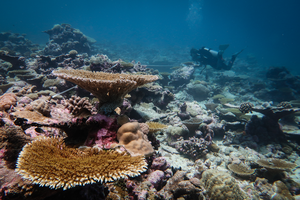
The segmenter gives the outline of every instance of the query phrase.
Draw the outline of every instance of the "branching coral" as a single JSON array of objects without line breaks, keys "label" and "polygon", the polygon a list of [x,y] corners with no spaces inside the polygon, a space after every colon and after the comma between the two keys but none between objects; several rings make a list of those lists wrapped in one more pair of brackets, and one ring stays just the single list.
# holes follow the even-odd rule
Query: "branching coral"
[{"label": "branching coral", "polygon": [[65,145],[62,139],[56,138],[51,138],[41,137],[25,145],[17,161],[17,166],[16,170],[23,178],[31,180],[32,182],[41,186],[46,186],[57,189],[60,188],[66,189],[80,185],[91,184],[97,182],[109,182],[130,176],[138,176],[147,169],[147,164],[145,161],[143,156],[132,157],[124,152],[122,153],[112,150],[105,151],[97,148],[86,148],[84,152],[78,149],[70,148]]},{"label": "branching coral", "polygon": [[208,148],[207,142],[202,138],[191,137],[187,140],[185,140],[181,137],[180,137],[175,145],[175,148],[182,154],[186,155],[186,156],[195,160],[206,155],[208,152],[209,151]]},{"label": "branching coral", "polygon": [[228,200],[226,199],[242,200],[251,199],[247,197],[247,196],[240,188],[238,184],[235,179],[228,174],[224,172],[210,169],[205,171],[202,176],[202,181],[204,184],[208,195],[211,200]]},{"label": "branching coral", "polygon": [[80,87],[90,92],[98,98],[100,102],[100,110],[107,112],[113,112],[116,107],[121,106],[125,95],[132,90],[147,83],[152,82],[158,79],[158,77],[153,75],[139,75],[119,74],[115,74],[100,72],[94,72],[83,70],[72,70],[60,69],[62,70],[53,71],[53,74],[59,77],[74,83]]},{"label": "branching coral", "polygon": [[89,102],[87,98],[83,98],[76,96],[73,95],[70,99],[66,100],[64,104],[67,109],[70,110],[70,113],[76,116],[78,116],[83,113],[91,113],[93,107],[90,102]]}]

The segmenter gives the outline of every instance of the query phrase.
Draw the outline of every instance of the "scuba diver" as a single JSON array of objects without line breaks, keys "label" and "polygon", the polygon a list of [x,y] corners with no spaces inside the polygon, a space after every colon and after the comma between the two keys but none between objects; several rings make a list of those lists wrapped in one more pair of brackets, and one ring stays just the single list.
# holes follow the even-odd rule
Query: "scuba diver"
[{"label": "scuba diver", "polygon": [[202,48],[198,50],[193,48],[191,49],[190,53],[192,57],[192,60],[195,61],[200,62],[200,66],[204,65],[205,66],[203,70],[201,72],[205,69],[207,65],[209,65],[214,68],[218,70],[224,69],[225,70],[230,70],[236,58],[244,49],[232,55],[231,60],[226,64],[224,59],[223,56],[224,51],[228,48],[229,44],[225,44],[227,45],[220,45],[219,47],[219,51],[212,50],[206,47],[202,47]]}]

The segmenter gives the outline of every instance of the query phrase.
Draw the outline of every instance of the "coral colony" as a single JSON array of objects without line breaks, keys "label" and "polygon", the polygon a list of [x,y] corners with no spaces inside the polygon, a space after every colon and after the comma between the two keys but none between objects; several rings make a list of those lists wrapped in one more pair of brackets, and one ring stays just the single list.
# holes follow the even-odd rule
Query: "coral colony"
[{"label": "coral colony", "polygon": [[[239,59],[235,65],[236,71],[211,73],[213,69],[207,68],[204,74],[195,69],[196,64],[192,62],[183,63],[173,68],[171,72],[164,72],[152,69],[143,61],[144,57],[153,57],[153,51],[145,51],[144,56],[135,58],[142,62],[124,61],[132,51],[120,49],[107,55],[101,54],[94,40],[68,24],[59,24],[46,31],[50,40],[43,49],[34,44],[23,35],[8,32],[0,33],[0,117],[0,199],[136,199],[203,199],[219,200],[236,199],[300,199],[300,183],[299,128],[300,118],[298,114],[300,103],[297,99],[299,91],[299,77],[293,77],[285,67],[270,67],[266,73],[267,81],[257,81],[255,71],[249,72],[246,77],[240,69],[250,65],[255,68],[255,62]],[[176,59],[177,54],[168,56],[169,60]],[[152,64],[164,61],[154,60]],[[282,90],[282,84],[286,89]]]}]

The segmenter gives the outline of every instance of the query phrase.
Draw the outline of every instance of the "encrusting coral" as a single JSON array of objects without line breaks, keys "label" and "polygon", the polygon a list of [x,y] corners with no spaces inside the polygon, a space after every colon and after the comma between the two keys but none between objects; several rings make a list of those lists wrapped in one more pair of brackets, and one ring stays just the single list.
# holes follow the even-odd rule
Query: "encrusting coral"
[{"label": "encrusting coral", "polygon": [[61,138],[55,138],[39,137],[39,138],[25,145],[22,150],[17,161],[17,166],[16,170],[23,178],[31,180],[32,182],[41,186],[46,186],[57,189],[62,188],[65,190],[78,185],[82,185],[91,184],[97,182],[109,182],[130,176],[138,176],[147,169],[147,164],[143,156],[132,157],[124,152],[121,153],[114,150],[109,150],[105,151],[98,148],[87,148],[83,151],[76,149],[67,147]]},{"label": "encrusting coral", "polygon": [[115,74],[100,72],[94,72],[83,70],[73,70],[62,69],[51,72],[56,76],[76,84],[80,87],[90,92],[99,99],[100,103],[99,109],[108,113],[113,112],[116,107],[121,106],[125,95],[132,90],[147,83],[152,82],[158,79],[158,77],[154,75],[139,75],[119,74],[115,73]]},{"label": "encrusting coral", "polygon": [[150,156],[153,154],[154,150],[152,146],[148,140],[146,135],[144,135],[140,128],[139,123],[137,122],[130,122],[125,124],[120,127],[117,133],[117,138],[119,142],[119,145],[123,145],[133,156],[141,155]]}]

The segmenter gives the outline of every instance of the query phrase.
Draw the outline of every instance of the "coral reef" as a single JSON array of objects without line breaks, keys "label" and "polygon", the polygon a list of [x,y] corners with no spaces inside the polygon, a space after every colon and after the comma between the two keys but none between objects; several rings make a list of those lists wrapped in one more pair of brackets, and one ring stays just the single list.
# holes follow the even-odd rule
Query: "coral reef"
[{"label": "coral reef", "polygon": [[93,72],[82,70],[68,70],[60,69],[62,70],[53,71],[54,75],[72,82],[76,84],[80,87],[90,92],[98,98],[100,102],[100,110],[107,112],[112,112],[117,107],[122,105],[123,99],[126,94],[132,90],[146,83],[152,82],[157,80],[158,76],[148,75],[140,75],[118,74],[114,74],[99,72]]},{"label": "coral reef", "polygon": [[21,55],[29,57],[31,53],[36,52],[34,51],[38,50],[38,44],[33,44],[29,39],[25,38],[26,34],[22,34],[7,32],[1,32],[0,35],[0,49],[3,50],[7,51],[10,55],[14,55],[21,54]]},{"label": "coral reef", "polygon": [[17,166],[16,170],[22,177],[42,186],[47,186],[51,188],[62,188],[65,190],[79,185],[83,185],[98,182],[109,182],[130,176],[138,176],[147,169],[147,164],[142,156],[131,157],[124,152],[120,153],[112,150],[105,151],[97,148],[87,148],[83,151],[82,151],[68,147],[64,144],[63,140],[58,138],[51,138],[41,137],[27,144],[26,144],[21,152],[17,161]]},{"label": "coral reef", "polygon": [[71,25],[67,24],[57,24],[51,29],[43,32],[48,33],[50,41],[47,45],[43,50],[43,53],[47,55],[54,55],[56,56],[62,54],[66,54],[70,52],[71,50],[75,50],[79,53],[91,53],[93,50],[91,46],[93,44],[96,42],[94,39],[89,37],[85,35],[79,30],[71,27]]},{"label": "coral reef", "polygon": [[[20,66],[24,67],[25,65],[26,67],[25,58],[26,57],[14,56],[8,55],[8,53],[4,51],[0,50],[0,59],[1,59],[7,62],[11,63],[12,67],[7,69],[20,69]],[[6,69],[5,71],[7,71]]]},{"label": "coral reef", "polygon": [[150,156],[152,155],[154,151],[152,146],[149,142],[146,135],[141,131],[140,127],[138,122],[130,122],[121,126],[118,130],[117,134],[117,138],[119,142],[119,145],[124,145],[124,146],[130,153],[130,154],[135,156],[140,155]]}]

